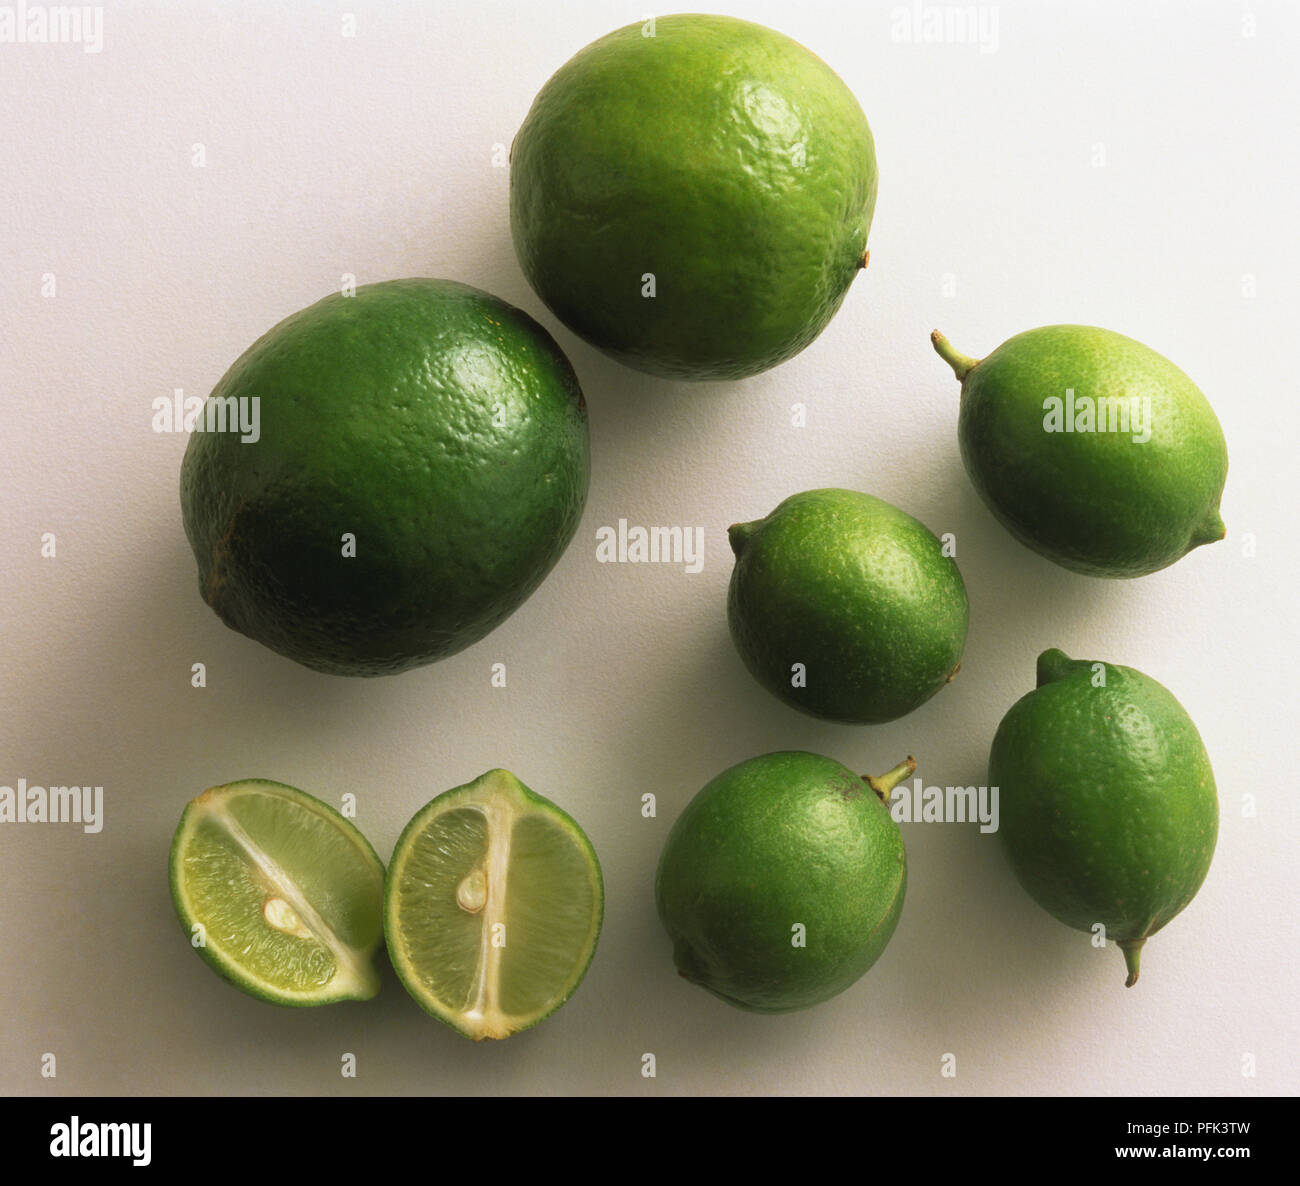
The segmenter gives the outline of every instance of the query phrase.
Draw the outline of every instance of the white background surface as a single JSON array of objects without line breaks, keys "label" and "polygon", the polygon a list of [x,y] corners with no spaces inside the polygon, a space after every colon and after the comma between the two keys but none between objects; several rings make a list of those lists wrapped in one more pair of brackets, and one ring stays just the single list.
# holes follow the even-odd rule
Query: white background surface
[{"label": "white background surface", "polygon": [[[9,1093],[1283,1093],[1297,1090],[1295,681],[1296,187],[1298,13],[1294,5],[997,4],[997,46],[899,41],[892,4],[712,4],[784,30],[826,58],[860,98],[876,137],[881,179],[869,268],[822,339],[789,364],[741,384],[679,385],[620,369],[558,326],[524,283],[509,241],[506,169],[492,166],[549,74],[594,37],[644,16],[644,6],[609,3],[108,5],[100,54],[69,45],[0,45],[0,378],[4,431],[0,784],[103,784],[107,822],[98,836],[60,825],[0,824],[0,1088]],[[226,629],[199,598],[176,487],[185,437],[153,433],[151,401],[176,389],[204,395],[251,340],[352,273],[360,283],[408,275],[448,276],[488,289],[540,317],[571,357],[589,398],[594,463],[590,499],[575,542],[540,591],[489,639],[447,661],[387,680],[350,680],[311,673]],[[1036,653],[1048,646],[1142,668],[1175,691],[1201,729],[1218,774],[1223,818],[1215,865],[1193,905],[1145,949],[1141,984],[1125,991],[1121,958],[1043,914],[1014,883],[993,838],[961,825],[904,825],[911,882],[899,931],[877,966],[851,990],[815,1009],[777,1018],[739,1013],[678,978],[653,908],[652,876],[665,832],[693,793],[724,766],[772,748],[808,748],[875,772],[914,752],[927,784],[980,784],[996,722],[1033,684]],[[287,1012],[240,995],[189,951],[166,892],[167,847],[184,802],[209,785],[251,775],[283,780],[330,800],[357,793],[360,825],[386,860],[403,824],[429,797],[500,765],[575,814],[602,855],[609,905],[596,962],[574,1000],[543,1026],[503,1043],[473,1045],[419,1012],[390,973],[373,1003]],[[975,356],[1022,329],[1063,320],[1099,324],[1137,337],[1184,367],[1217,407],[1230,448],[1225,540],[1136,583],[1096,581],[1063,571],[1015,544],[980,505],[960,466],[955,433],[958,386],[927,340],[935,325]],[[956,537],[973,620],[961,677],[911,717],[875,728],[821,724],[788,710],[749,679],[726,634],[727,524],[763,515],[790,492],[826,484],[870,490]],[[595,563],[595,531],[618,521],[705,528],[704,570]],[[508,689],[489,687],[491,663],[508,663]],[[208,688],[190,687],[192,663],[207,664]],[[344,1052],[357,1054],[358,1078],[339,1077]],[[57,559],[39,557],[44,532],[56,533]],[[641,818],[644,793],[658,796],[658,818]],[[44,1053],[57,1055],[57,1079],[40,1077]],[[790,426],[795,402],[808,405],[807,428]]]}]

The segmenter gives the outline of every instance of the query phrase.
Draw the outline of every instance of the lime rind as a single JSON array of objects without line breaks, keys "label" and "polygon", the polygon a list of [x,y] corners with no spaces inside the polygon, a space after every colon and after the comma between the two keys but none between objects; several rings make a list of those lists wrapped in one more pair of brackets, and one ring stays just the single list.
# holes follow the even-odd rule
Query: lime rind
[{"label": "lime rind", "polygon": [[[503,770],[495,770],[435,798],[410,820],[395,847],[385,888],[384,931],[391,963],[408,992],[425,1011],[467,1037],[501,1039],[538,1024],[562,1006],[578,988],[593,958],[603,919],[604,891],[599,862],[589,839],[571,816]],[[476,817],[484,842],[476,856],[448,841],[448,832],[468,826],[470,815]],[[501,947],[493,939],[503,933],[511,938]]]},{"label": "lime rind", "polygon": [[[193,939],[196,925],[203,926],[204,943],[194,948],[218,974],[248,994],[281,1005],[300,1007],[374,998],[381,984],[372,958],[382,935],[381,903],[384,867],[374,849],[351,821],[315,797],[282,783],[251,778],[210,788],[187,805],[170,847],[169,874],[173,903],[186,934]],[[311,848],[326,848],[332,861],[344,865],[338,877],[321,877],[317,867],[308,893],[262,843],[239,822],[231,806],[253,797],[279,802],[283,827],[275,838],[280,845],[296,830]],[[310,867],[310,853],[299,852],[294,863],[301,869]],[[339,936],[340,927],[350,934],[350,942]]]}]

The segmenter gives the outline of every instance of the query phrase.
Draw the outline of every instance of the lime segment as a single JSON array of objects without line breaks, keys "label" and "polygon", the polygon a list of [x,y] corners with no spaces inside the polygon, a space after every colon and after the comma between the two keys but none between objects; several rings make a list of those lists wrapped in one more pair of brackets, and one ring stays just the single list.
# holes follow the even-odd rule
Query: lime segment
[{"label": "lime segment", "polygon": [[393,855],[386,889],[385,934],[392,963],[409,992],[425,1010],[472,1039],[505,1038],[546,1018],[578,988],[594,953],[603,915],[603,887],[599,864],[587,836],[570,816],[501,769],[431,800],[406,827]]},{"label": "lime segment", "polygon": [[172,844],[170,873],[174,905],[193,944],[215,970],[251,995],[285,1005],[313,1005],[375,996],[380,983],[371,958],[382,934],[381,906],[384,869],[373,849],[354,825],[326,804],[295,788],[263,780],[246,780],[206,790],[186,807]]}]

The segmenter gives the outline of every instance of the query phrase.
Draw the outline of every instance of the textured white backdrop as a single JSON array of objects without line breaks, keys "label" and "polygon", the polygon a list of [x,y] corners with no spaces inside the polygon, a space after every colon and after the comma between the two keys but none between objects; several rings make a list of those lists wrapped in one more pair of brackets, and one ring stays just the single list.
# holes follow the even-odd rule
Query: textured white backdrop
[{"label": "textured white backdrop", "polygon": [[[996,4],[997,45],[900,40],[899,5],[712,4],[784,30],[823,56],[857,93],[876,134],[881,179],[870,266],[821,340],[789,364],[741,384],[678,385],[620,369],[558,326],[523,282],[509,242],[506,169],[492,166],[549,74],[592,38],[645,15],[640,3],[356,3],[107,5],[102,47],[0,44],[0,388],[4,419],[0,571],[0,782],[103,784],[107,823],[97,836],[70,827],[0,824],[0,1089],[10,1093],[1282,1093],[1298,1089],[1295,690],[1296,188],[1298,10],[1292,5]],[[184,438],[151,431],[151,401],[178,388],[202,396],[255,336],[337,286],[347,272],[363,281],[436,274],[484,287],[540,317],[572,358],[588,396],[594,461],[590,499],[574,544],[534,598],[490,638],[451,660],[392,679],[346,681],[301,669],[223,627],[199,598],[176,495]],[[855,987],[816,1009],[778,1018],[738,1013],[676,977],[652,904],[653,873],[664,834],[692,793],[726,765],[772,748],[809,748],[872,771],[915,753],[928,784],[983,783],[987,747],[1001,714],[1033,684],[1034,656],[1047,646],[1139,667],[1171,687],[1201,728],[1218,774],[1223,820],[1214,868],[1191,908],[1147,947],[1141,985],[1124,990],[1121,958],[1043,914],[1014,883],[992,838],[962,825],[904,825],[911,881],[900,928],[880,963]],[[604,862],[609,906],[600,950],[575,1000],[534,1032],[476,1047],[422,1015],[390,974],[374,1003],[279,1011],[226,987],[189,951],[166,894],[166,848],[184,802],[208,785],[250,775],[284,780],[331,800],[356,792],[360,825],[386,860],[405,820],[430,796],[501,764],[574,813]],[[1062,320],[1100,324],[1140,338],[1187,369],[1217,407],[1230,448],[1225,540],[1137,583],[1069,575],[1013,543],[978,502],[961,469],[955,437],[957,385],[927,341],[935,325],[976,356],[1022,329]],[[726,635],[727,524],[762,515],[792,491],[826,484],[863,488],[956,535],[973,612],[960,678],[913,716],[873,729],[817,723],[786,709],[747,676]],[[704,527],[704,570],[595,563],[595,530],[618,522]],[[491,663],[508,664],[508,689],[489,686]],[[358,1055],[358,1079],[339,1077],[342,1053]],[[207,664],[208,688],[190,688],[192,663]],[[44,532],[57,535],[57,559],[38,555]],[[658,796],[658,819],[641,818],[644,793]],[[57,1055],[57,1079],[40,1077],[45,1052]]]}]

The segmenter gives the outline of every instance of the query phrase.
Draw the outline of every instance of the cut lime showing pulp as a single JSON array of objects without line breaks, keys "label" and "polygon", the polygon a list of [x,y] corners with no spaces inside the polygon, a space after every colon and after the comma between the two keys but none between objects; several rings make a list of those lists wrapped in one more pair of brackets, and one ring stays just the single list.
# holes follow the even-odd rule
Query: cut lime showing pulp
[{"label": "cut lime showing pulp", "polygon": [[384,932],[392,964],[411,995],[428,1012],[472,1039],[503,1038],[540,1022],[567,1001],[580,984],[594,953],[603,917],[603,881],[591,842],[571,817],[500,768],[434,798],[408,823],[393,853],[386,886]]},{"label": "cut lime showing pulp", "polygon": [[373,997],[380,987],[372,956],[382,936],[383,865],[367,840],[351,822],[317,798],[287,785],[264,780],[243,780],[208,789],[187,805],[173,840],[170,862],[171,889],[176,910],[196,949],[217,972],[251,995],[280,1004],[302,1006]]}]

